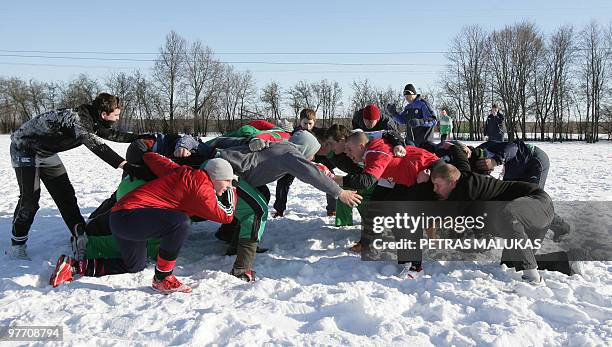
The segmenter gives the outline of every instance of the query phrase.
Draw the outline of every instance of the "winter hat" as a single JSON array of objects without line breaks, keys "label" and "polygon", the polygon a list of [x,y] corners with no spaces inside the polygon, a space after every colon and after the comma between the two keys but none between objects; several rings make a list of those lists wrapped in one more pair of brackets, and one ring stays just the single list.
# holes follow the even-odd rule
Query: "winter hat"
[{"label": "winter hat", "polygon": [[280,119],[278,122],[278,126],[286,132],[291,133],[294,129],[293,123],[291,121],[284,119]]},{"label": "winter hat", "polygon": [[381,116],[380,111],[376,105],[372,104],[366,106],[363,110],[363,119],[370,120],[376,120],[380,119]]},{"label": "winter hat", "polygon": [[407,84],[404,89],[403,95],[416,95],[417,93],[415,87],[411,84]]},{"label": "winter hat", "polygon": [[319,150],[321,146],[315,136],[309,132],[304,130],[301,130],[296,132],[289,138],[289,142],[295,145],[305,158],[309,158],[315,155]]},{"label": "winter hat", "polygon": [[229,162],[224,159],[220,158],[215,158],[207,161],[202,164],[200,168],[208,173],[209,177],[213,180],[236,180],[237,176],[234,175],[232,167]]}]

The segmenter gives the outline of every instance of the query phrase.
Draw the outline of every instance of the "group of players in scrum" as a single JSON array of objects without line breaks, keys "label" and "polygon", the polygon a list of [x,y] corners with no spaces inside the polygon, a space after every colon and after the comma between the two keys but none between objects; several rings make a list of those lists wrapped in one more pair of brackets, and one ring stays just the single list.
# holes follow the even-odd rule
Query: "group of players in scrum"
[{"label": "group of players in scrum", "polygon": [[[254,121],[220,137],[205,142],[188,135],[134,134],[115,131],[110,126],[119,119],[121,101],[116,97],[102,92],[93,102],[74,109],[53,110],[40,115],[23,124],[11,137],[11,157],[19,185],[20,195],[13,220],[12,245],[5,252],[14,258],[29,259],[26,247],[29,231],[38,207],[41,180],[48,189],[71,233],[74,256],[61,255],[49,283],[54,286],[73,280],[77,276],[101,276],[142,271],[146,266],[149,240],[158,240],[153,288],[163,293],[190,292],[191,288],[171,274],[192,221],[207,220],[223,223],[215,235],[229,244],[227,255],[237,255],[230,274],[246,281],[254,281],[253,261],[257,253],[267,251],[259,246],[268,217],[268,205],[271,196],[267,184],[277,181],[274,217],[282,217],[285,211],[288,191],[294,177],[326,193],[328,215],[339,217],[339,210],[366,209],[370,201],[462,201],[467,204],[485,201],[505,201],[500,221],[492,231],[493,236],[525,240],[542,239],[549,228],[554,231],[556,240],[569,231],[569,226],[555,214],[551,199],[543,190],[549,166],[546,154],[538,148],[519,140],[512,142],[486,142],[474,149],[455,141],[431,142],[435,120],[426,103],[412,102],[400,113],[387,109],[392,118],[385,115],[373,104],[354,113],[353,130],[337,123],[326,129],[315,128],[316,114],[312,109],[301,110],[299,127],[290,129],[261,120]],[[81,215],[71,183],[57,153],[77,147],[82,143],[112,167],[123,169],[124,178],[116,192],[85,220]],[[522,273],[522,279],[535,285],[544,284],[537,268],[560,268],[538,260],[532,249],[506,249],[502,255],[502,262]],[[87,254],[87,243],[97,235],[113,235],[120,256],[115,258]],[[421,257],[400,262],[399,277],[416,280],[424,273]],[[130,143],[125,159],[108,147],[101,139]],[[504,165],[503,181],[488,175],[498,165]],[[394,118],[407,126],[406,136],[400,136]],[[350,249],[358,252],[367,246],[367,240],[361,240]],[[569,274],[576,271],[573,267],[559,270]],[[411,93],[405,96],[413,101],[420,97]],[[346,175],[334,175],[334,168],[341,170]]]}]

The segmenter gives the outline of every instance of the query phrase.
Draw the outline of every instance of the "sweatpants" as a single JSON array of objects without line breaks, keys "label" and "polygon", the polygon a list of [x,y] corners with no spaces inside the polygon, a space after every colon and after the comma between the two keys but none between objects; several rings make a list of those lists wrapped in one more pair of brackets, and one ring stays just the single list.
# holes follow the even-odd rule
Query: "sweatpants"
[{"label": "sweatpants", "polygon": [[110,225],[111,231],[115,237],[125,266],[124,271],[132,273],[141,271],[146,267],[147,253],[147,239],[160,239],[159,258],[171,261],[176,260],[187,234],[190,224],[189,218],[186,214],[174,210],[150,208],[129,209],[110,213]]},{"label": "sweatpants", "polygon": [[80,212],[74,190],[65,168],[58,155],[42,156],[21,151],[12,143],[10,149],[12,162],[18,183],[20,192],[19,200],[15,209],[12,225],[12,245],[25,244],[28,238],[29,231],[39,208],[41,189],[40,182],[42,181],[55,203],[69,231],[73,233],[77,224],[86,224]]},{"label": "sweatpants", "polygon": [[[508,240],[512,239],[525,241],[529,240],[533,241],[537,239],[543,240],[549,225],[552,221],[554,214],[554,210],[552,202],[549,195],[542,191],[541,192],[528,196],[516,199],[507,203],[501,212],[496,226],[493,230],[494,235]],[[502,253],[502,262],[512,261],[518,268],[525,269],[533,269],[537,268],[537,262],[535,256],[535,250],[527,248],[522,248],[516,247],[514,248],[504,249]]]}]

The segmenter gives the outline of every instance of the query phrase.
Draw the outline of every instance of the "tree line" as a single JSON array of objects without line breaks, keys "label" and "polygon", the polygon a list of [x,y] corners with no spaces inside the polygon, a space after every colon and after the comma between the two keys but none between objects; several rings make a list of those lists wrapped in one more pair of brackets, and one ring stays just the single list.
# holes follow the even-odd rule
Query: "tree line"
[{"label": "tree line", "polygon": [[553,141],[570,139],[574,137],[589,142],[596,142],[602,133],[612,136],[612,86],[610,82],[612,63],[612,25],[606,28],[593,21],[578,31],[571,25],[561,26],[548,36],[544,34],[531,22],[522,22],[489,32],[477,25],[465,27],[452,41],[447,55],[449,64],[444,74],[439,93],[443,105],[450,109],[460,123],[464,123],[469,139],[479,140],[483,138],[483,124],[491,103],[498,103],[506,118],[506,126],[509,138],[528,138]]},{"label": "tree line", "polygon": [[[259,89],[250,71],[240,71],[216,58],[212,49],[200,41],[190,42],[172,30],[166,37],[150,71],[115,72],[102,79],[94,79],[85,74],[67,82],[48,82],[10,77],[0,77],[0,132],[10,133],[22,123],[47,110],[65,107],[74,107],[91,101],[102,90],[121,97],[124,105],[120,127],[139,132],[182,132],[202,135],[233,129],[250,119],[265,118],[276,120],[287,118],[295,122],[301,109],[310,107],[316,111],[323,127],[337,122],[348,123],[353,112],[369,104],[377,104],[383,113],[388,103],[402,104],[401,88],[375,86],[367,79],[354,80],[351,85],[352,92],[346,99],[338,82],[325,79],[313,82],[301,81],[285,88],[273,80]],[[606,28],[593,21],[579,31],[566,24],[547,36],[532,23],[522,22],[489,32],[477,25],[464,27],[451,41],[447,54],[448,63],[431,90],[424,91],[423,96],[435,109],[445,108],[455,121],[455,137],[476,140],[483,139],[483,126],[491,104],[496,103],[505,115],[509,139],[520,138],[558,141],[575,138],[592,142],[597,141],[602,133],[612,137],[612,25]]]}]

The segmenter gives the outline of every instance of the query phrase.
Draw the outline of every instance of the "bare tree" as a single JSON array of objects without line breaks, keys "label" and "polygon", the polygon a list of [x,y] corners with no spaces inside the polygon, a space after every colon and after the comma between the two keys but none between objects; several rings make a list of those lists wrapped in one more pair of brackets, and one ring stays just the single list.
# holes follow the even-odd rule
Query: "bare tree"
[{"label": "bare tree", "polygon": [[136,127],[135,131],[140,132],[150,132],[160,130],[156,125],[155,121],[163,118],[163,108],[161,105],[160,97],[152,81],[148,80],[139,70],[135,71],[133,76],[134,84],[134,109],[136,121]]},{"label": "bare tree", "polygon": [[[553,123],[552,128],[552,141],[563,138],[559,135],[563,132],[563,124],[564,104],[571,92],[570,79],[570,68],[575,58],[576,49],[574,41],[574,31],[572,26],[567,25],[558,29],[551,37],[548,45],[548,49],[552,56],[553,75],[552,82],[552,119]],[[569,126],[569,112],[567,115],[567,123]]]},{"label": "bare tree", "polygon": [[208,117],[212,111],[213,99],[217,96],[220,91],[219,84],[222,71],[220,62],[214,59],[212,50],[200,41],[195,41],[191,45],[185,64],[184,77],[189,91],[190,109],[193,119],[193,126],[194,132],[198,133],[206,132],[208,127]]},{"label": "bare tree", "polygon": [[276,81],[272,81],[263,88],[262,93],[260,100],[264,103],[266,112],[272,116],[276,120],[280,120],[281,90],[280,85]]},{"label": "bare tree", "polygon": [[361,109],[370,104],[374,104],[377,102],[377,98],[375,89],[367,78],[362,80],[353,81],[352,84],[353,94],[351,100],[350,110],[348,110],[350,116],[357,110]]},{"label": "bare tree", "polygon": [[342,90],[338,83],[339,82],[329,82],[325,79],[317,83],[313,84],[313,91],[319,107],[322,121],[322,126],[326,127],[334,123],[334,117],[336,114],[338,109],[342,104],[341,100],[342,94]]},{"label": "bare tree", "polygon": [[77,78],[63,87],[60,107],[77,107],[83,104],[92,102],[100,92],[100,87],[98,81],[84,74],[80,74]]},{"label": "bare tree", "polygon": [[501,99],[506,113],[506,123],[509,141],[517,136],[517,125],[521,128],[521,137],[525,138],[527,131],[526,127],[527,103],[529,95],[527,86],[533,72],[533,67],[543,45],[541,34],[537,31],[533,23],[522,22],[511,27],[506,27],[499,31],[494,31],[490,36],[491,51],[490,56],[490,63],[495,80],[494,90]]},{"label": "bare tree", "polygon": [[[219,130],[226,131],[237,127],[237,115],[241,119],[255,108],[256,101],[255,84],[251,72],[235,72],[231,66],[226,66],[222,85],[222,89],[219,100],[219,107],[221,111],[218,114],[218,122],[217,126]],[[227,120],[227,126],[224,127],[220,124],[222,119]]]},{"label": "bare tree", "polygon": [[120,120],[120,126],[131,128],[133,122],[135,98],[134,81],[133,77],[123,72],[116,73],[113,73],[106,79],[105,84],[107,92],[120,98],[123,105],[122,114]]},{"label": "bare tree", "polygon": [[[160,92],[163,97],[164,125],[164,131],[175,132],[175,126],[174,121],[178,106],[179,90],[180,83],[185,61],[186,45],[185,39],[172,30],[166,37],[166,42],[160,49],[160,53],[154,64],[153,73],[154,78],[157,83]],[[166,113],[168,117],[168,122],[164,122]]]},{"label": "bare tree", "polygon": [[489,51],[488,47],[487,36],[483,29],[477,25],[471,25],[463,28],[459,34],[453,40],[447,57],[450,62],[446,76],[445,87],[448,96],[454,99],[454,103],[461,115],[468,122],[469,140],[481,139],[482,130],[481,119],[485,112],[485,99],[487,72],[487,64]]},{"label": "bare tree", "polygon": [[287,91],[289,101],[288,104],[291,108],[294,114],[295,122],[297,122],[300,111],[305,108],[309,108],[317,112],[320,105],[320,101],[315,94],[314,85],[307,82],[303,80],[300,80],[292,87]]},{"label": "bare tree", "polygon": [[599,133],[599,126],[607,65],[610,58],[610,48],[606,46],[603,30],[597,22],[591,21],[583,30],[580,34],[579,46],[580,50],[580,56],[581,76],[584,88],[583,88],[586,101],[586,108],[584,134],[586,142],[594,142],[598,141]]}]

